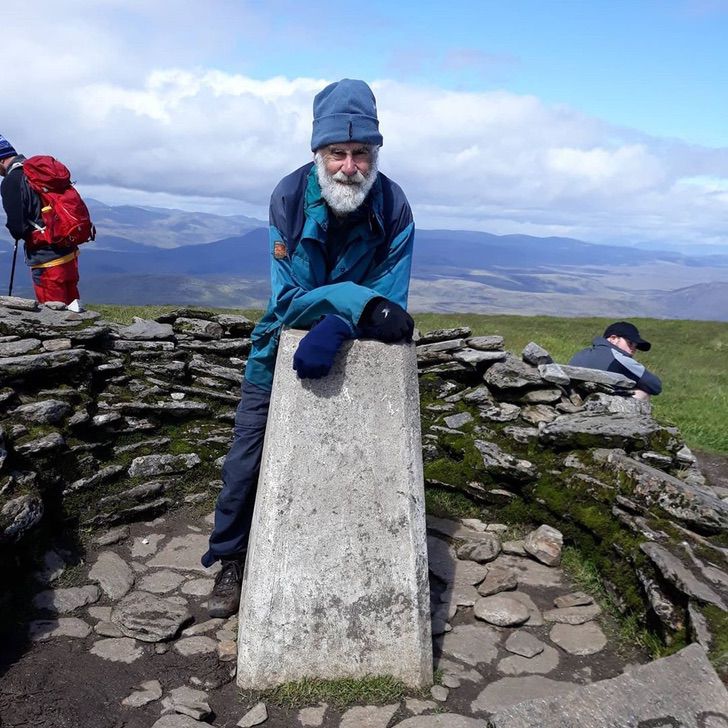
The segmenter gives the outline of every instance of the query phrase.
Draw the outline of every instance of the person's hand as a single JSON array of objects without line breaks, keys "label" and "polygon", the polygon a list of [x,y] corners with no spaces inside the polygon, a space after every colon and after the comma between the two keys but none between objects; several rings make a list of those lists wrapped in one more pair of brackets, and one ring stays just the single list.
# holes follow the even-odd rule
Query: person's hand
[{"label": "person's hand", "polygon": [[336,354],[343,342],[352,337],[351,329],[345,321],[336,315],[329,314],[311,329],[300,341],[293,358],[293,368],[301,379],[307,378],[318,379],[327,375],[332,368]]},{"label": "person's hand", "polygon": [[386,343],[392,343],[404,340],[411,341],[414,328],[414,322],[411,316],[399,305],[387,299],[379,298],[372,300],[366,307],[359,323],[361,338],[370,338]]}]

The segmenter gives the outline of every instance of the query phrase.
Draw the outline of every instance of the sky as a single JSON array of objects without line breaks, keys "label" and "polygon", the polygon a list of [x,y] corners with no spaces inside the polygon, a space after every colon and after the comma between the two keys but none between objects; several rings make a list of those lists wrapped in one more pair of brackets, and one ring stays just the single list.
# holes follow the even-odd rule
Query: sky
[{"label": "sky", "polygon": [[312,97],[328,83],[345,77],[366,79],[376,94],[383,141],[379,167],[405,189],[419,227],[575,237],[588,241],[625,244],[728,245],[728,0],[526,0],[422,2],[373,0],[366,4],[233,0],[1,0],[3,92],[0,132],[25,154],[50,153],[69,165],[81,193],[110,204],[141,204],[266,218],[269,194],[281,176],[310,160]]}]

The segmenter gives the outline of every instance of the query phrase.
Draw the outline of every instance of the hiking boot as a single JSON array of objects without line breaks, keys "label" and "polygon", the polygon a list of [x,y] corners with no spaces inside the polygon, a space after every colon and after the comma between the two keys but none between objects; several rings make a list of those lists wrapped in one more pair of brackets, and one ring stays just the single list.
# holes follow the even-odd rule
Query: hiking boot
[{"label": "hiking boot", "polygon": [[210,597],[208,601],[208,612],[210,617],[227,618],[238,612],[239,608],[245,558],[244,554],[242,557],[221,560],[222,567],[215,579],[215,583]]}]

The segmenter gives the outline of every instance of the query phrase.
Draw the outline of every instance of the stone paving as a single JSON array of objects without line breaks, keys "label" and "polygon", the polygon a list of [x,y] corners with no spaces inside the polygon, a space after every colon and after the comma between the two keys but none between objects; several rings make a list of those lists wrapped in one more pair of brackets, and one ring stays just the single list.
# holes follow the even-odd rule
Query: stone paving
[{"label": "stone paving", "polygon": [[[234,686],[238,618],[208,619],[204,609],[216,569],[204,570],[197,559],[204,550],[211,516],[196,519],[179,512],[148,522],[119,527],[98,536],[74,579],[80,585],[58,589],[48,583],[35,595],[34,606],[42,616],[29,624],[29,636],[39,649],[65,640],[83,646],[72,651],[78,661],[92,659],[105,661],[118,685],[129,684],[116,704],[105,709],[125,721],[108,725],[183,728],[187,726],[319,726],[342,728],[421,728],[485,726],[489,715],[532,697],[551,697],[597,680],[619,676],[626,663],[606,637],[600,607],[587,595],[571,587],[558,565],[562,538],[556,530],[542,527],[523,541],[501,541],[503,527],[470,519],[462,523],[428,518],[432,620],[438,682],[427,695],[413,695],[393,705],[353,707],[343,711],[322,704],[293,711],[255,701],[243,703]],[[47,562],[55,567],[43,577],[55,581],[63,571],[62,554],[48,554]],[[166,653],[178,667],[159,675],[153,660]]]}]

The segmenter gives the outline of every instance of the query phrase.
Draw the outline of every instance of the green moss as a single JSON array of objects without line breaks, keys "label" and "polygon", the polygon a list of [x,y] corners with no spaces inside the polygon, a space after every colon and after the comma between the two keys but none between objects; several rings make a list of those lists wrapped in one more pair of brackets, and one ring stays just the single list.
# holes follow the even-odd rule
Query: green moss
[{"label": "green moss", "polygon": [[713,641],[710,646],[709,657],[716,670],[722,677],[725,682],[728,678],[728,613],[713,605],[704,605],[701,610],[703,615],[706,619]]},{"label": "green moss", "polygon": [[425,491],[426,509],[427,513],[442,518],[481,518],[485,510],[475,505],[471,499],[461,492],[453,490],[447,490],[428,486]]}]

